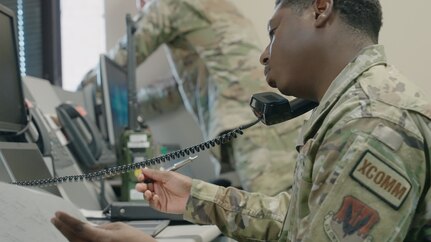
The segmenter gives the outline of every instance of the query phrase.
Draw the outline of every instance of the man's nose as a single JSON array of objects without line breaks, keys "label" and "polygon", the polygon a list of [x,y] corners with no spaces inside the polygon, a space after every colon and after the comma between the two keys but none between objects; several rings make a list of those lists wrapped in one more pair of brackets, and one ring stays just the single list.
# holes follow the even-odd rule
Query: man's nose
[{"label": "man's nose", "polygon": [[260,57],[260,62],[262,65],[266,65],[268,64],[269,56],[268,47],[266,47],[264,51],[262,53]]}]

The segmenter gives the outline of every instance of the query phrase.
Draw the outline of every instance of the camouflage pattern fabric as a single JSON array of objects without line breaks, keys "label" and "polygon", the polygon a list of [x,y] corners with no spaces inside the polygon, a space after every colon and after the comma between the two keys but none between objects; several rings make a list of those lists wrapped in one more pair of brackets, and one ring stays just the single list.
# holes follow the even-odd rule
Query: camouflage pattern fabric
[{"label": "camouflage pattern fabric", "polygon": [[[256,120],[249,106],[249,101],[253,93],[270,90],[263,78],[263,68],[259,63],[260,48],[252,24],[239,13],[231,2],[223,0],[154,0],[148,3],[137,18],[137,30],[135,36],[137,64],[141,63],[162,44],[166,44],[169,48],[179,76],[178,84],[183,102],[199,122],[206,139],[211,139],[225,131]],[[298,129],[304,123],[299,117],[295,122],[263,130],[259,127],[248,129],[245,134],[223,150],[218,148],[211,151],[220,160],[223,152],[223,162],[232,164],[238,173],[243,188],[249,191],[257,191],[271,195],[288,190],[293,182],[293,173],[296,156],[294,149]],[[127,61],[125,40],[124,40],[108,54],[118,63],[124,66]],[[169,109],[168,104],[161,102],[157,104],[157,109]],[[291,147],[291,152],[287,152],[285,147]]]},{"label": "camouflage pattern fabric", "polygon": [[393,67],[387,64],[382,45],[366,47],[335,79],[325,94],[320,104],[303,127],[300,137],[300,152],[295,170],[295,180],[291,197],[284,193],[272,198],[237,190],[215,187],[200,181],[194,180],[185,218],[196,223],[208,223],[215,224],[226,234],[241,241],[422,241],[429,235],[430,207],[429,184],[430,180],[431,102],[418,88],[404,77]]}]

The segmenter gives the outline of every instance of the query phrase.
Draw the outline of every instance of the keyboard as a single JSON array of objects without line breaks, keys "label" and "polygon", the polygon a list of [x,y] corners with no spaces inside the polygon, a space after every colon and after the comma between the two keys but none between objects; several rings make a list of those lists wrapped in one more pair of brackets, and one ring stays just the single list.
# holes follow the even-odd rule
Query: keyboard
[{"label": "keyboard", "polygon": [[[149,235],[153,236],[154,237],[158,234],[165,228],[169,225],[169,220],[136,220],[132,221],[121,221],[144,232]],[[90,222],[96,225],[100,225],[112,222],[109,220],[93,219],[89,219],[89,223]]]}]

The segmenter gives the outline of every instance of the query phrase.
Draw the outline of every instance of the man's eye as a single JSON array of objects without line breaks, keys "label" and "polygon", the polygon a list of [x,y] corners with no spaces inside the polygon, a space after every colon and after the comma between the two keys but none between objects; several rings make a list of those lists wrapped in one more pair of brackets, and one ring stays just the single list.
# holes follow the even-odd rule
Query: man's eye
[{"label": "man's eye", "polygon": [[271,40],[273,36],[274,36],[276,28],[271,29],[269,32],[269,36]]}]

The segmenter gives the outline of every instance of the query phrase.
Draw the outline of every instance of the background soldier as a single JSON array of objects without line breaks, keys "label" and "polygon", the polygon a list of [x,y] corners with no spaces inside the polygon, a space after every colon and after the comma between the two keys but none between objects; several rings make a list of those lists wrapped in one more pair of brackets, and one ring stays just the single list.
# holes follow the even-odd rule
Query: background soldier
[{"label": "background soldier", "polygon": [[[158,112],[165,112],[174,109],[180,105],[181,100],[198,121],[204,135],[205,140],[214,138],[224,132],[250,122],[256,119],[248,105],[252,94],[270,90],[262,78],[263,69],[257,61],[260,51],[257,35],[251,23],[227,0],[149,0],[151,1],[136,1],[141,10],[135,19],[137,27],[135,38],[137,65],[143,62],[162,44],[167,44],[181,80],[178,84],[185,92],[169,89],[169,96],[161,99],[139,97],[145,101],[139,105],[146,118],[157,112],[153,107],[157,107]],[[211,152],[222,164],[234,167],[239,177],[242,188],[249,191],[273,195],[291,188],[293,181],[293,171],[297,153],[293,148],[296,144],[296,138],[303,121],[302,117],[285,124],[263,129],[259,126],[247,130],[247,134],[235,140],[230,144],[213,148]],[[125,38],[109,52],[109,56],[122,66],[127,65],[127,43]],[[96,78],[94,70],[83,83]],[[160,97],[160,95],[152,95],[146,91],[147,96]]]}]

